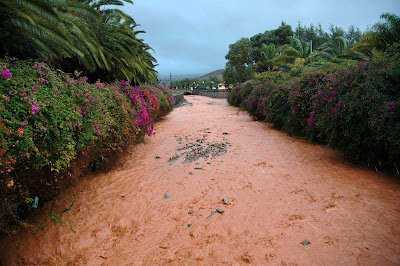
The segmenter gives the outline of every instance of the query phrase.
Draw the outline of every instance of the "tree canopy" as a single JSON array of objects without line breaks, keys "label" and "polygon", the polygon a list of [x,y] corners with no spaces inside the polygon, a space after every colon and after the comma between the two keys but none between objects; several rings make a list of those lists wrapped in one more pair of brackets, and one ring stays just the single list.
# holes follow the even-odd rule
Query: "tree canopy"
[{"label": "tree canopy", "polygon": [[[151,48],[141,39],[136,36],[145,32],[136,30],[137,25],[134,19],[118,9],[108,6],[123,6],[125,2],[118,0],[23,0],[19,1],[13,0],[0,0],[0,49],[0,56],[10,56],[20,58],[35,58],[43,60],[56,67],[69,72],[76,70],[83,71],[85,75],[94,80],[114,81],[116,79],[124,79],[139,83],[158,80],[154,69],[156,61],[149,51]],[[125,0],[128,4],[132,4],[132,0]]]},{"label": "tree canopy", "polygon": [[[229,51],[226,57],[226,70],[224,76],[225,81],[232,84],[241,83],[253,77],[255,73],[260,73],[265,71],[282,70],[287,73],[292,68],[297,68],[300,66],[315,65],[317,66],[325,62],[339,62],[348,60],[352,61],[366,60],[373,56],[374,50],[386,51],[387,50],[394,51],[397,43],[399,43],[400,35],[400,18],[396,14],[385,13],[380,16],[383,21],[376,23],[368,32],[362,33],[356,26],[351,26],[346,30],[337,26],[331,25],[328,32],[324,31],[321,25],[315,26],[311,24],[310,26],[304,26],[299,22],[294,32],[291,26],[282,21],[280,26],[277,29],[267,30],[263,33],[259,33],[249,38],[243,38],[234,43],[229,46]],[[294,73],[299,73],[298,68]]]}]

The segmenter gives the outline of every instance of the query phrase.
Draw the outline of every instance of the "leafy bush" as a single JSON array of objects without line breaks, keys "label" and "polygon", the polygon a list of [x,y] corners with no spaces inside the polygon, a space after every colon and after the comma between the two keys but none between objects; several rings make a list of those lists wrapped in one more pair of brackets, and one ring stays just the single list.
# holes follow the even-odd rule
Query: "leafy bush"
[{"label": "leafy bush", "polygon": [[243,102],[251,93],[252,89],[254,85],[253,83],[249,81],[250,82],[246,82],[236,87],[231,89],[227,97],[228,102],[232,105],[238,107],[240,107]]},{"label": "leafy bush", "polygon": [[262,83],[249,82],[231,90],[228,96],[228,100],[232,105],[240,106],[259,119],[273,122],[277,128],[283,129],[290,134],[307,138],[312,141],[326,144],[333,148],[337,149],[354,161],[381,167],[400,165],[400,72],[382,62],[367,62],[362,62],[355,66],[350,66],[341,70],[332,69],[304,74],[301,78],[292,80],[289,84],[276,84],[266,81]]},{"label": "leafy bush", "polygon": [[259,83],[267,82],[271,82],[284,84],[285,83],[290,82],[291,78],[288,73],[287,73],[280,71],[265,71],[267,72],[257,73],[255,74],[255,78],[254,78],[256,82],[261,82]]},{"label": "leafy bush", "polygon": [[0,213],[0,232],[13,232],[16,226],[32,209],[34,198],[40,199],[40,204],[53,197],[71,181],[69,179],[78,177],[83,170],[74,168],[92,167],[96,162],[136,141],[140,141],[146,134],[151,135],[153,130],[153,121],[161,115],[167,114],[173,107],[172,96],[167,88],[146,87],[140,88],[132,86],[129,82],[121,81],[110,84],[99,83],[87,84],[87,77],[79,77],[78,73],[73,77],[60,71],[54,71],[44,64],[30,61],[21,61],[7,58],[0,60],[0,191],[1,208]]}]

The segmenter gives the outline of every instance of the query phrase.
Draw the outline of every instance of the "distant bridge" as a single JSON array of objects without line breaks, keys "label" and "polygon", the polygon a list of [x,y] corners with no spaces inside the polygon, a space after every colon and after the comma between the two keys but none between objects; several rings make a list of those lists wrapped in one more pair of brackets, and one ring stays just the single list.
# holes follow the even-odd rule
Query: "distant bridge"
[{"label": "distant bridge", "polygon": [[226,90],[210,89],[197,89],[197,88],[192,90],[188,89],[184,89],[176,90],[176,92],[183,92],[183,95],[200,95],[215,98],[226,98],[227,96],[227,92]]}]

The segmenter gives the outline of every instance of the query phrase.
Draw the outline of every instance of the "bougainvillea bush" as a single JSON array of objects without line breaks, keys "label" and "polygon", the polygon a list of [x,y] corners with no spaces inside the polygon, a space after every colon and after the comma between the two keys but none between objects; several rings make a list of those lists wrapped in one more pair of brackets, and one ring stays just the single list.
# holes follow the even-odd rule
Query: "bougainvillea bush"
[{"label": "bougainvillea bush", "polygon": [[74,76],[50,69],[46,64],[30,61],[23,61],[7,58],[0,60],[0,198],[0,232],[11,232],[32,209],[44,202],[50,199],[64,188],[69,179],[78,177],[86,168],[95,166],[108,155],[113,155],[131,143],[142,140],[145,134],[149,135],[153,134],[153,121],[159,117],[168,113],[173,107],[173,98],[168,88],[159,87],[135,87],[125,80],[109,84],[99,83],[89,84],[86,77],[79,77],[79,73],[74,73]]},{"label": "bougainvillea bush", "polygon": [[289,84],[276,84],[272,82],[264,81],[263,83],[249,82],[231,90],[228,99],[231,104],[245,109],[258,119],[273,122],[276,127],[284,130],[290,134],[306,138],[312,141],[325,144],[340,151],[346,156],[356,162],[363,163],[373,167],[392,167],[397,170],[400,165],[400,81],[399,72],[382,62],[361,62],[356,66],[332,71],[328,70],[304,74],[301,78],[292,80]]}]

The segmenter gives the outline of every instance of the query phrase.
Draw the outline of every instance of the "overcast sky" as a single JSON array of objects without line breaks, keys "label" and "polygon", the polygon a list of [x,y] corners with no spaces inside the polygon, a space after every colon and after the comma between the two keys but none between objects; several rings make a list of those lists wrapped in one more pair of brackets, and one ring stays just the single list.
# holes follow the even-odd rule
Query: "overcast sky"
[{"label": "overcast sky", "polygon": [[319,0],[180,0],[134,0],[134,5],[127,4],[122,9],[131,16],[141,25],[138,29],[147,31],[139,36],[154,49],[154,55],[160,65],[155,68],[161,74],[204,74],[225,67],[225,56],[229,49],[229,44],[233,43],[243,37],[250,37],[266,30],[276,29],[283,20],[295,29],[299,21],[304,25],[316,24],[320,23],[327,32],[330,24],[346,29],[351,25],[358,27],[363,31],[379,20],[380,15],[385,11],[399,15],[400,9],[400,0],[337,0],[333,1]]}]

